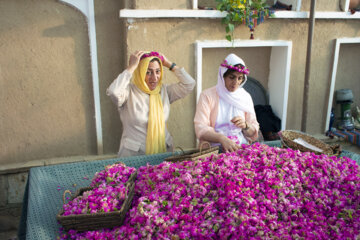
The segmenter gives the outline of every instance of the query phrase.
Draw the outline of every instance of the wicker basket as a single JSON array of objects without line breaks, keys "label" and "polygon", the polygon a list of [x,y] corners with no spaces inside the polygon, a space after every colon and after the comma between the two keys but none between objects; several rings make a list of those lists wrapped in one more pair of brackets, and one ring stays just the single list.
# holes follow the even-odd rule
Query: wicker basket
[{"label": "wicker basket", "polygon": [[[189,161],[193,161],[197,160],[201,158],[203,159],[207,157],[209,157],[214,154],[217,155],[219,151],[219,147],[218,146],[214,147],[211,147],[210,143],[206,142],[202,142],[204,143],[200,144],[200,148],[186,151],[182,151],[182,154],[169,157],[165,159],[164,160],[164,161],[173,162]],[[204,149],[202,148],[206,145],[208,145],[208,148]]]},{"label": "wicker basket", "polygon": [[[321,154],[334,155],[334,150],[331,146],[316,138],[303,132],[291,130],[285,130],[280,133],[281,141],[284,146],[290,148],[304,152],[313,152],[316,154]],[[306,142],[306,143],[310,144],[315,147],[322,150],[323,151],[319,151],[307,147],[294,141],[295,139],[299,139],[300,138]]]},{"label": "wicker basket", "polygon": [[[129,179],[125,184],[128,190],[127,192],[128,194],[126,197],[120,210],[111,212],[86,214],[74,215],[63,216],[64,210],[62,209],[56,217],[59,222],[63,227],[67,231],[73,229],[79,231],[84,231],[95,230],[103,228],[111,228],[117,226],[121,226],[123,223],[127,213],[131,206],[134,195],[135,179],[137,175],[137,170],[129,178]],[[92,190],[94,187],[87,187],[83,188],[80,188],[75,195],[71,197],[71,201],[72,200],[77,197],[82,195],[85,191]],[[68,190],[66,190],[63,196],[63,201],[65,205],[65,193],[72,193]]]}]

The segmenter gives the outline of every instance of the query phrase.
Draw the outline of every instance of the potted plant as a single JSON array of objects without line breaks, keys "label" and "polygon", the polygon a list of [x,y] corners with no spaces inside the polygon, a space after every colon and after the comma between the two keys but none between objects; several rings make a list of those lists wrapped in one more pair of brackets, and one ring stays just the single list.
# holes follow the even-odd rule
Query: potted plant
[{"label": "potted plant", "polygon": [[261,23],[268,17],[273,14],[266,2],[266,0],[216,0],[217,4],[217,9],[222,12],[224,11],[227,12],[226,16],[221,20],[223,25],[225,23],[226,36],[225,36],[228,41],[233,41],[234,37],[233,34],[236,26],[244,24],[250,28],[251,35],[250,38],[253,39],[253,32],[255,27]]}]

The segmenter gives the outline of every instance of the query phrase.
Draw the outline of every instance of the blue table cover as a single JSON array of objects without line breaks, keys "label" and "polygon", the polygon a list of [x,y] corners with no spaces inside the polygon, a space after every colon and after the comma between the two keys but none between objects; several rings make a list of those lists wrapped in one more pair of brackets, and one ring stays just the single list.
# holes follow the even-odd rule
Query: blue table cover
[{"label": "blue table cover", "polygon": [[[35,240],[48,239],[56,239],[59,234],[59,228],[62,226],[56,221],[56,216],[62,208],[63,204],[63,192],[68,189],[75,193],[78,188],[89,186],[91,180],[96,172],[103,170],[105,166],[120,161],[129,166],[137,168],[146,164],[157,165],[164,161],[164,159],[172,155],[174,153],[164,153],[160,154],[110,159],[87,162],[83,162],[31,168],[29,172],[28,180],[24,195],[24,199],[18,235],[19,239]],[[360,165],[360,155],[350,152],[345,151],[339,156],[346,156],[352,158]],[[270,142],[265,142],[268,146],[281,147],[281,141],[274,141]]]}]

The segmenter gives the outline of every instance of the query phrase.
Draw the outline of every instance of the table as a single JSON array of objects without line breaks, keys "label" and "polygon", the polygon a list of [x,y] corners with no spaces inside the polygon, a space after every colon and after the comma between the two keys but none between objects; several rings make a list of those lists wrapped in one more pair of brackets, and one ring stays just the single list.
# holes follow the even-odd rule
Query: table
[{"label": "table", "polygon": [[[103,170],[105,166],[120,161],[129,166],[137,168],[147,164],[156,165],[161,163],[166,158],[174,153],[163,153],[161,154],[149,155],[110,159],[87,162],[83,162],[31,168],[29,174],[24,196],[23,206],[18,235],[19,239],[35,240],[48,239],[55,239],[59,234],[59,229],[61,225],[57,223],[56,216],[62,208],[63,204],[63,192],[68,189],[74,192],[79,188],[89,186],[92,178],[96,172]],[[339,156],[346,156],[352,158],[360,165],[360,154],[345,151]],[[267,145],[281,147],[281,141],[272,141],[270,142],[265,142]],[[58,190],[59,186],[62,189]]]},{"label": "table", "polygon": [[68,189],[74,192],[80,188],[89,186],[92,178],[96,172],[103,170],[105,166],[121,161],[128,166],[137,168],[148,163],[152,165],[160,164],[167,157],[171,156],[174,153],[164,153],[160,154],[137,156],[125,158],[116,158],[112,159],[87,162],[82,162],[41,167],[36,167],[30,169],[23,200],[23,206],[18,235],[19,239],[35,240],[48,239],[55,239],[59,234],[59,229],[61,225],[57,223],[56,216],[62,208],[63,204],[63,192]]}]

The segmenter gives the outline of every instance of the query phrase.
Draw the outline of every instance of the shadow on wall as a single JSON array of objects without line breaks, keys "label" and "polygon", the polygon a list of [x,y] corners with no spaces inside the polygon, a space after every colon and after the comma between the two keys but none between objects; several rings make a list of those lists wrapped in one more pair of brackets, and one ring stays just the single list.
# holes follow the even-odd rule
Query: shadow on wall
[{"label": "shadow on wall", "polygon": [[106,94],[106,90],[112,82],[126,67],[128,63],[127,50],[127,20],[119,18],[119,10],[125,8],[125,3],[134,1],[129,1],[107,0],[105,6],[102,1],[95,1],[96,17],[96,26],[97,38],[98,54],[99,82],[101,101],[102,124],[104,153],[117,153],[119,149],[119,143],[122,132],[122,126],[116,106]]},{"label": "shadow on wall", "polygon": [[0,19],[2,23],[0,27],[0,50],[6,58],[0,56],[0,64],[7,67],[1,73],[5,89],[1,104],[0,115],[6,116],[0,127],[2,134],[0,138],[0,160],[2,164],[6,164],[41,159],[77,155],[89,155],[96,154],[96,144],[94,112],[88,37],[86,20],[69,7],[54,1],[33,1],[29,2],[24,0],[17,3],[10,1],[1,1]]},{"label": "shadow on wall", "polygon": [[[85,139],[91,140],[91,147],[89,148],[85,146],[81,149],[88,149],[82,154],[96,154],[96,136],[94,112],[94,97],[92,83],[91,62],[90,53],[87,24],[87,19],[80,11],[66,4],[63,4],[65,7],[77,12],[77,16],[81,19],[80,25],[77,18],[74,23],[71,18],[64,19],[65,24],[45,29],[43,32],[43,36],[47,38],[54,39],[65,38],[73,40],[73,51],[71,57],[73,57],[75,66],[67,66],[72,63],[64,63],[63,66],[64,70],[69,69],[73,71],[73,77],[77,80],[78,90],[76,93],[81,104],[79,107],[83,107],[82,112],[86,115],[78,117],[85,117],[85,130],[84,128]],[[74,84],[71,82],[66,83],[66,85],[71,88],[70,84]],[[83,27],[79,33],[79,25]],[[84,40],[84,34],[86,37],[86,43]],[[68,139],[73,139],[73,137],[69,137]],[[76,138],[74,138],[74,142],[76,142]],[[67,86],[62,86],[66,88]]]}]

